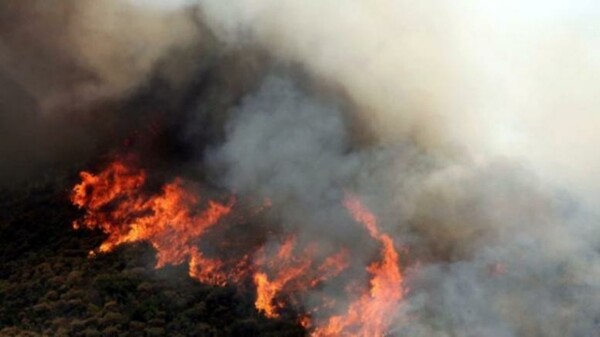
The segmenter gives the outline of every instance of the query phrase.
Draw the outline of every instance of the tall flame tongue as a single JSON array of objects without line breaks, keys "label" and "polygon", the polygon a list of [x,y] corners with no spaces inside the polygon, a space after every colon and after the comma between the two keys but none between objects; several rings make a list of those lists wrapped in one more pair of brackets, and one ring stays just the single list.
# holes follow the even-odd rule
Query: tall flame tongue
[{"label": "tall flame tongue", "polygon": [[[109,236],[96,251],[109,252],[121,245],[136,242],[148,242],[157,250],[157,268],[172,264],[188,263],[190,276],[202,282],[219,286],[230,284],[242,285],[244,280],[252,280],[256,288],[256,308],[267,317],[279,317],[281,310],[290,304],[297,304],[298,296],[341,274],[350,264],[350,251],[343,248],[331,256],[322,256],[317,243],[299,244],[295,236],[290,235],[277,247],[263,247],[240,257],[224,259],[206,256],[198,246],[199,241],[209,229],[219,225],[231,212],[234,204],[233,197],[226,203],[209,200],[203,203],[197,195],[186,187],[182,180],[176,179],[164,185],[158,193],[148,193],[143,189],[147,179],[145,171],[131,167],[120,161],[115,161],[99,174],[84,172],[80,174],[82,182],[74,187],[71,197],[73,204],[86,210],[85,216],[73,223],[74,228],[100,229]],[[366,268],[371,278],[368,287],[348,305],[343,314],[335,315],[323,320],[312,321],[311,314],[321,314],[320,309],[324,308],[331,309],[337,307],[335,301],[329,300],[322,307],[306,308],[306,314],[299,316],[299,322],[305,327],[313,327],[311,337],[349,336],[362,337],[384,336],[404,295],[403,280],[399,264],[399,256],[391,237],[381,232],[377,225],[377,219],[360,201],[356,196],[347,195],[344,201],[345,206],[356,221],[363,225],[370,236],[381,244],[381,258]]]},{"label": "tall flame tongue", "polygon": [[349,306],[347,311],[344,315],[334,316],[329,319],[326,325],[319,327],[312,333],[313,337],[353,336],[360,337],[384,336],[394,318],[394,314],[404,296],[403,279],[399,265],[399,255],[390,236],[381,233],[377,225],[377,218],[360,201],[355,195],[347,195],[344,204],[356,221],[364,225],[371,237],[378,241],[382,244],[382,259],[371,264],[367,270],[371,274],[370,289],[363,294]]}]

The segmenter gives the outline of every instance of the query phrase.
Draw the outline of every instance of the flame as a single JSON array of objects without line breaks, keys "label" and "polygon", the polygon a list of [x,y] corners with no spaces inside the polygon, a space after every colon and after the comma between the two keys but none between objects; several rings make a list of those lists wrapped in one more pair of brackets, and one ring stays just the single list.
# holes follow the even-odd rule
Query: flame
[{"label": "flame", "polygon": [[286,305],[282,302],[276,301],[278,295],[282,293],[289,295],[295,293],[300,293],[308,289],[316,287],[320,283],[339,274],[349,266],[348,251],[344,249],[326,259],[314,269],[316,249],[307,246],[302,253],[294,255],[296,244],[295,237],[290,237],[280,247],[279,251],[265,263],[266,258],[263,254],[256,262],[262,269],[273,270],[271,279],[265,271],[259,271],[254,274],[254,282],[256,286],[257,296],[255,304],[256,308],[270,318],[280,317],[278,311]]},{"label": "flame", "polygon": [[146,178],[144,171],[132,169],[120,162],[117,161],[110,164],[103,172],[98,175],[94,175],[87,172],[80,173],[81,183],[75,186],[71,197],[72,203],[80,208],[85,208],[92,212],[97,211],[120,196],[132,196],[135,191],[145,182]]},{"label": "flame", "polygon": [[[210,230],[226,222],[236,202],[231,196],[227,202],[204,200],[181,179],[175,179],[153,193],[147,188],[147,173],[118,160],[108,165],[100,174],[81,172],[81,182],[72,189],[71,202],[85,211],[84,216],[72,224],[76,228],[98,229],[107,234],[107,238],[93,254],[109,252],[124,244],[148,241],[157,252],[156,268],[187,263],[191,277],[205,283],[218,286],[253,284],[256,292],[255,305],[258,311],[271,318],[280,317],[285,307],[299,308],[299,299],[307,292],[342,274],[350,265],[350,250],[341,247],[332,254],[323,254],[327,250],[315,242],[301,242],[294,234],[289,234],[279,244],[254,247],[249,251],[233,256],[208,255],[200,249],[200,243]],[[312,337],[347,336],[365,337],[383,336],[389,327],[404,295],[403,280],[399,263],[399,255],[390,236],[381,232],[374,214],[364,206],[356,196],[347,195],[343,203],[356,222],[360,223],[371,237],[381,245],[380,258],[365,269],[370,276],[369,284],[361,289],[346,308],[340,310],[340,305],[334,298],[322,298],[322,304],[310,308],[303,308],[298,317],[298,324],[312,331]],[[273,206],[271,200],[267,199],[262,207],[249,213],[253,215]],[[330,318],[312,320],[315,315]],[[331,311],[343,313],[331,315]]]},{"label": "flame", "polygon": [[365,227],[372,238],[380,242],[382,246],[381,251],[382,259],[373,263],[366,269],[371,276],[369,289],[362,294],[358,299],[350,304],[345,314],[331,317],[326,324],[314,330],[312,337],[346,336],[367,337],[384,336],[394,318],[395,313],[404,295],[403,280],[399,264],[399,255],[394,246],[392,238],[388,235],[381,233],[377,225],[377,218],[360,201],[355,195],[347,195],[345,199],[344,204],[354,219]]},{"label": "flame", "polygon": [[201,256],[197,251],[195,243],[208,229],[216,224],[232,210],[233,200],[226,204],[210,200],[206,209],[198,214],[194,211],[200,207],[200,201],[196,194],[186,189],[180,179],[176,179],[172,182],[165,185],[159,193],[147,195],[142,189],[146,179],[145,171],[130,168],[121,162],[113,162],[101,173],[97,175],[86,172],[80,174],[82,182],[74,187],[71,200],[78,207],[86,209],[86,213],[82,219],[74,223],[75,228],[85,227],[89,229],[100,229],[109,236],[98,248],[98,252],[110,252],[120,245],[137,242],[149,242],[157,251],[157,268],[170,264],[180,264],[189,259],[191,274],[203,281],[213,284],[222,284],[222,277],[209,277],[197,271],[199,263],[203,265],[203,270],[210,271],[215,270],[219,263]]}]

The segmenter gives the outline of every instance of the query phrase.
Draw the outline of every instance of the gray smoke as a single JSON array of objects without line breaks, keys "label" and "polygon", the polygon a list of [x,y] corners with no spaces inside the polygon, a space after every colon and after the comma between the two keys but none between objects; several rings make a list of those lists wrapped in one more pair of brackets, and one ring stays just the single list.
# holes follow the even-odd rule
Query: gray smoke
[{"label": "gray smoke", "polygon": [[245,44],[261,44],[285,62],[297,62],[321,80],[338,85],[355,104],[359,120],[382,142],[393,142],[411,137],[430,152],[454,155],[457,149],[475,158],[507,156],[531,167],[545,179],[554,180],[594,201],[600,186],[593,173],[600,169],[600,163],[593,154],[595,146],[600,141],[593,130],[600,122],[596,112],[600,104],[593,88],[597,87],[599,76],[598,5],[589,0],[514,1],[494,1],[482,3],[470,0],[450,1],[377,1],[351,0],[342,4],[335,0],[312,2],[264,0],[241,0],[230,2],[200,0],[202,19],[233,49]]},{"label": "gray smoke", "polygon": [[377,248],[365,245],[341,205],[344,190],[349,189],[365,198],[371,208],[378,214],[386,231],[393,234],[400,247],[408,247],[409,296],[400,308],[402,315],[392,333],[400,336],[594,336],[600,327],[599,241],[592,228],[594,218],[587,218],[569,193],[553,188],[517,163],[501,159],[485,163],[439,160],[410,143],[371,147],[355,146],[343,107],[335,100],[318,99],[289,79],[274,75],[267,78],[258,91],[243,100],[227,127],[226,142],[210,156],[210,161],[225,185],[236,192],[257,198],[272,198],[276,218],[289,230],[312,239],[317,238],[333,245],[341,243],[360,248],[365,263]]},{"label": "gray smoke", "polygon": [[[299,63],[318,80],[338,86],[355,108],[338,118],[328,104],[301,97],[311,91],[269,82],[255,95],[247,99],[233,121],[225,145],[219,150],[229,169],[223,179],[232,188],[251,193],[275,195],[282,204],[283,221],[304,223],[322,229],[322,236],[338,236],[349,229],[332,201],[347,186],[363,197],[400,244],[409,248],[409,294],[393,333],[402,336],[593,336],[600,335],[600,247],[597,212],[590,208],[598,198],[596,147],[600,140],[592,130],[598,125],[598,96],[592,92],[598,85],[598,20],[600,7],[587,1],[515,2],[478,4],[472,1],[355,1],[283,2],[270,0],[223,2],[202,0],[204,18],[223,40],[233,46],[249,42],[263,45],[280,59]],[[353,142],[347,116],[352,116],[379,141],[366,146]]]}]

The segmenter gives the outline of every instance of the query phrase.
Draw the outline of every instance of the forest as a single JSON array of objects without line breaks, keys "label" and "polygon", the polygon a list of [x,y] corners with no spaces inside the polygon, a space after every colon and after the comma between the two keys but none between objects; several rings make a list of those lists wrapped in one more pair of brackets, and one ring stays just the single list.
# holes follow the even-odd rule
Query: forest
[{"label": "forest", "polygon": [[216,336],[304,336],[304,330],[293,320],[268,320],[255,310],[253,294],[241,292],[229,287],[215,287],[203,285],[189,277],[185,266],[154,268],[155,253],[149,245],[141,244],[119,248],[115,252],[90,257],[88,253],[102,241],[103,233],[73,230],[70,223],[79,216],[79,212],[68,200],[71,183],[77,179],[75,174],[63,174],[0,191],[0,304],[0,336]]}]

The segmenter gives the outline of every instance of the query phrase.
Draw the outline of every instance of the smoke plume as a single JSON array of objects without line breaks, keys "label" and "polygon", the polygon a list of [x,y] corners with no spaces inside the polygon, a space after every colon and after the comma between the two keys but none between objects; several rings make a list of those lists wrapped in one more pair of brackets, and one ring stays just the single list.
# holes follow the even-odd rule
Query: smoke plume
[{"label": "smoke plume", "polygon": [[[200,2],[204,19],[231,45],[258,43],[286,62],[299,63],[318,80],[337,86],[352,103],[351,115],[343,117],[331,105],[304,98],[296,89],[278,79],[268,79],[258,93],[246,99],[230,124],[227,140],[219,153],[225,160],[225,183],[237,191],[277,196],[285,223],[302,223],[302,230],[312,231],[310,223],[337,239],[348,236],[343,220],[337,219],[335,201],[341,186],[352,186],[381,215],[386,228],[411,249],[414,266],[410,271],[410,294],[403,309],[406,319],[398,319],[395,334],[413,336],[590,336],[598,332],[599,243],[593,217],[585,204],[597,196],[597,183],[590,173],[598,164],[588,147],[599,142],[588,130],[597,120],[598,102],[591,90],[597,83],[598,63],[592,60],[599,46],[592,34],[599,8],[591,4],[538,4],[522,17],[492,10],[520,9],[515,5],[490,5],[490,10],[469,2],[350,2],[322,1],[318,3],[262,1],[238,1],[234,5],[208,0]],[[357,118],[360,132],[368,132],[375,141],[359,148],[349,131],[347,119]],[[576,20],[587,8],[597,15]],[[570,7],[570,12],[557,12],[560,5]]]},{"label": "smoke plume", "polygon": [[[353,226],[344,202],[349,193],[359,196],[378,217],[380,229],[392,238],[400,254],[407,294],[390,315],[389,336],[594,336],[600,333],[600,239],[594,205],[600,194],[600,162],[595,155],[600,102],[595,92],[600,78],[598,27],[600,6],[588,1],[513,2],[441,1],[277,1],[273,0],[119,1],[29,1],[0,5],[0,159],[0,182],[18,175],[36,175],[53,163],[70,164],[96,157],[157,119],[165,132],[149,151],[161,160],[160,169],[197,178],[205,184],[237,193],[241,200],[270,201],[265,248],[279,244],[281,231],[295,233],[301,242],[316,241],[331,248],[350,247],[352,260],[367,267],[380,248]],[[310,292],[299,301],[304,308],[324,296],[344,301],[337,283]],[[349,272],[365,278],[364,267]]]}]

